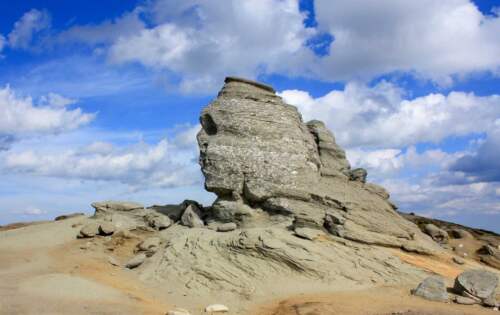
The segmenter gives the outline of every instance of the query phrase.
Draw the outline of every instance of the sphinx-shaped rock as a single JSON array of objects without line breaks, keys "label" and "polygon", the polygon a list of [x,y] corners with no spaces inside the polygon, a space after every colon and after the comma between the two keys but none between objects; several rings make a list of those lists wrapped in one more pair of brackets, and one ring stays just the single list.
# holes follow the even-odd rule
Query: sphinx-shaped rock
[{"label": "sphinx-shaped rock", "polygon": [[366,183],[367,172],[363,169],[352,170],[343,149],[336,144],[334,136],[321,121],[316,120],[304,123],[297,109],[293,106],[284,103],[271,87],[244,79],[229,77],[216,99],[203,110],[200,119],[202,128],[197,137],[200,150],[200,163],[205,179],[206,189],[217,194],[218,198],[212,207],[208,219],[224,223],[235,222],[240,227],[256,227],[276,226],[277,222],[288,227],[304,227],[320,229],[345,238],[363,243],[404,248],[411,251],[428,252],[436,249],[435,244],[414,225],[398,215],[389,199],[389,193],[383,188],[374,184]]}]

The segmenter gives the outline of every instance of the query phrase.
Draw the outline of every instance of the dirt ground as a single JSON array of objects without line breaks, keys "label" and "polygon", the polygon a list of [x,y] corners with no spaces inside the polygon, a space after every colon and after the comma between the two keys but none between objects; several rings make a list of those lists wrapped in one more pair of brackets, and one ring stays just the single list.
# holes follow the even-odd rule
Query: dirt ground
[{"label": "dirt ground", "polygon": [[[121,267],[114,266],[107,261],[111,255],[121,264],[130,256],[141,237],[85,240],[75,238],[82,218],[74,218],[66,220],[44,224],[24,226],[0,232],[0,315],[29,314],[46,315],[69,314],[79,315],[88,314],[110,315],[119,314],[138,314],[157,315],[164,314],[178,304],[175,298],[168,299],[158,291],[167,288],[155,288],[148,286],[138,278],[135,273]],[[305,294],[299,296],[272,298],[266,302],[258,301],[244,301],[251,304],[246,315],[331,315],[335,314],[350,315],[360,314],[375,315],[411,315],[438,314],[447,315],[470,314],[498,314],[500,313],[477,306],[463,306],[452,304],[430,302],[410,295],[410,287],[378,287],[371,289]],[[394,254],[407,263],[411,264],[446,277],[449,281],[463,270],[476,265],[472,261],[462,266],[451,263],[451,256],[435,257],[421,256],[394,250]],[[191,315],[202,314],[202,308],[191,309]],[[178,305],[187,308],[191,305]]]}]

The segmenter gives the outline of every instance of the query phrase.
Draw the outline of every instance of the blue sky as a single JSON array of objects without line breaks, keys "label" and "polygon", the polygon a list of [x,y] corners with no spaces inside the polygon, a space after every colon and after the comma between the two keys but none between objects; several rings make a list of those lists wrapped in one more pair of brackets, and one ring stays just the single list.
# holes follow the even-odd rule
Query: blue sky
[{"label": "blue sky", "polygon": [[164,0],[136,1],[36,1],[0,2],[0,224],[16,221],[47,219],[71,211],[91,211],[89,203],[104,199],[126,199],[151,204],[177,203],[188,197],[209,204],[215,196],[204,191],[197,159],[196,135],[200,110],[214,98],[226,75],[238,75],[271,83],[286,101],[298,107],[305,120],[322,119],[333,130],[339,143],[344,147],[353,166],[368,168],[370,180],[386,186],[401,209],[500,232],[500,5],[494,1],[444,0],[403,1],[291,0],[239,1]]}]

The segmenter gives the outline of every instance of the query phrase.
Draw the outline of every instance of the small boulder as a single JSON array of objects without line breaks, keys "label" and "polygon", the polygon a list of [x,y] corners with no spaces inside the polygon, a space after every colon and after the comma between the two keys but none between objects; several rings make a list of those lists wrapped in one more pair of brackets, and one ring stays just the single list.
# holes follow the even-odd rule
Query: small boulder
[{"label": "small boulder", "polygon": [[448,238],[448,233],[442,229],[439,228],[435,225],[431,223],[427,224],[426,224],[424,228],[424,232],[430,236],[435,241],[439,243],[444,244],[448,242],[449,236]]},{"label": "small boulder", "polygon": [[139,253],[139,254],[130,259],[125,265],[127,268],[132,269],[137,267],[141,265],[146,260],[147,256],[143,253]]},{"label": "small boulder", "polygon": [[445,283],[442,277],[436,276],[432,276],[423,280],[412,292],[413,295],[419,296],[426,299],[434,301],[439,301],[444,302],[448,300],[448,295]]},{"label": "small boulder", "polygon": [[113,224],[109,222],[101,222],[99,226],[99,232],[100,234],[105,236],[112,235],[115,231],[116,228],[115,228],[114,224]]},{"label": "small boulder", "polygon": [[468,293],[473,296],[483,300],[491,297],[494,293],[498,284],[498,277],[494,273],[484,270],[469,270],[460,274],[455,280],[454,287],[455,291],[463,295],[464,292]]},{"label": "small boulder", "polygon": [[186,208],[181,218],[181,223],[186,226],[193,228],[197,228],[204,227],[204,223],[201,218],[201,212],[199,208],[195,205],[191,204],[186,207]]},{"label": "small boulder", "polygon": [[145,217],[146,223],[147,221],[148,226],[153,228],[156,230],[162,230],[167,228],[171,226],[172,223],[169,217],[165,215],[159,213],[157,214],[150,214]]},{"label": "small boulder", "polygon": [[214,304],[210,305],[205,308],[205,312],[210,313],[222,313],[229,312],[229,308],[227,306],[220,304]]},{"label": "small boulder", "polygon": [[232,222],[228,223],[225,223],[217,226],[217,231],[220,232],[227,232],[235,230],[237,227],[236,223]]},{"label": "small boulder", "polygon": [[53,220],[57,221],[64,220],[76,217],[83,216],[84,216],[84,213],[70,213],[72,214],[67,214],[58,216]]},{"label": "small boulder", "polygon": [[317,229],[310,228],[306,227],[296,227],[294,230],[295,233],[294,234],[299,237],[302,238],[310,240],[313,240],[320,236],[324,234],[323,232]]},{"label": "small boulder", "polygon": [[357,169],[350,170],[349,173],[349,177],[351,181],[357,181],[362,183],[366,183],[367,173],[367,172],[365,169],[361,168],[355,168]]},{"label": "small boulder", "polygon": [[478,301],[475,300],[471,298],[467,297],[460,296],[456,296],[454,299],[455,303],[465,305],[471,305],[478,304]]},{"label": "small boulder", "polygon": [[452,237],[456,239],[470,239],[474,238],[471,233],[463,229],[459,228],[454,228],[449,231],[449,232]]},{"label": "small boulder", "polygon": [[99,224],[96,222],[92,222],[83,226],[80,230],[79,238],[89,238],[93,237],[99,233]]},{"label": "small boulder", "polygon": [[461,265],[465,264],[465,260],[459,257],[455,256],[452,258],[453,262],[455,262],[457,264]]}]

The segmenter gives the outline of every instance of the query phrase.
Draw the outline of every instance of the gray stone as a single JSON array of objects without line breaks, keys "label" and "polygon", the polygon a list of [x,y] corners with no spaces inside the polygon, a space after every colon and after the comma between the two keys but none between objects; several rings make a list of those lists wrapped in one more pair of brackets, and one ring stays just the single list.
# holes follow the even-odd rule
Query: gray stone
[{"label": "gray stone", "polygon": [[88,238],[93,237],[99,233],[99,223],[95,222],[91,222],[83,226],[80,230],[80,232],[79,237]]},{"label": "gray stone", "polygon": [[465,264],[465,260],[459,257],[455,256],[452,258],[453,262],[455,262],[457,264],[461,265]]},{"label": "gray stone", "polygon": [[430,300],[435,301],[439,301],[443,302],[448,301],[448,294],[446,288],[445,283],[443,278],[438,276],[432,276],[423,280],[412,293],[417,296]]},{"label": "gray stone", "polygon": [[458,304],[467,305],[471,305],[478,304],[478,301],[475,300],[471,298],[460,296],[456,296],[454,299],[454,301]]},{"label": "gray stone", "polygon": [[201,212],[199,208],[194,205],[188,205],[183,214],[181,218],[181,223],[186,226],[193,228],[199,228],[204,226],[204,223],[201,218]]},{"label": "gray stone", "polygon": [[136,268],[142,264],[143,264],[147,257],[146,254],[142,253],[139,253],[128,261],[125,265],[126,268],[132,269]]},{"label": "gray stone", "polygon": [[431,223],[425,225],[424,229],[425,233],[429,235],[435,241],[441,244],[444,244],[448,242],[449,238],[448,233],[442,229],[439,228],[435,225]]},{"label": "gray stone", "polygon": [[153,228],[156,230],[162,230],[167,228],[171,226],[172,223],[169,217],[160,213],[152,213],[145,216],[145,219],[149,227]]},{"label": "gray stone", "polygon": [[115,232],[116,228],[113,223],[107,222],[101,222],[99,226],[99,234],[106,236],[111,235]]},{"label": "gray stone", "polygon": [[455,280],[454,288],[457,292],[461,293],[466,292],[475,297],[482,299],[488,298],[493,295],[495,291],[498,284],[498,277],[494,273],[484,270],[469,270],[460,274]]},{"label": "gray stone", "polygon": [[493,295],[491,295],[491,296],[483,300],[482,303],[484,306],[491,307],[498,307],[499,305],[499,304],[496,300],[495,296]]},{"label": "gray stone", "polygon": [[452,237],[458,239],[472,239],[474,238],[471,233],[463,229],[458,228],[454,228],[449,231],[449,232]]},{"label": "gray stone", "polygon": [[349,173],[350,180],[359,182],[364,183],[366,183],[367,173],[367,172],[365,169],[361,168],[358,168],[351,170]]},{"label": "gray stone", "polygon": [[235,230],[237,227],[236,223],[231,222],[229,223],[225,223],[218,226],[217,229],[218,232],[227,232]]}]

